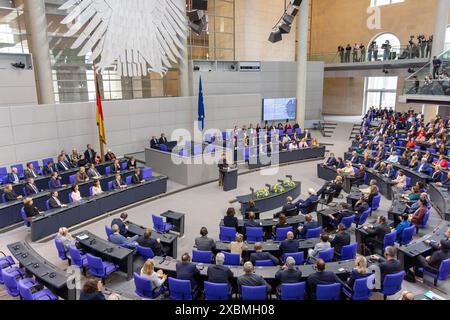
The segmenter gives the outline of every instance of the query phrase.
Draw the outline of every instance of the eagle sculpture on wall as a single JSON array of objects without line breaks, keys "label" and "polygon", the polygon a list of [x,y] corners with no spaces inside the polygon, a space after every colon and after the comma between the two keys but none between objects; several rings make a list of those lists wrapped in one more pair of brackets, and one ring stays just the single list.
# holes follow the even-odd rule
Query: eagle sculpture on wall
[{"label": "eagle sculpture on wall", "polygon": [[71,37],[77,35],[77,40],[72,44],[72,49],[80,48],[79,57],[92,52],[92,61],[100,58],[96,67],[99,72],[116,64],[118,74],[124,76],[137,76],[146,75],[150,72],[155,72],[163,76],[174,63],[175,65],[185,49],[185,42],[188,27],[186,15],[186,0],[67,0],[59,9],[68,11],[67,16],[60,22],[67,25],[69,29],[65,36]]}]

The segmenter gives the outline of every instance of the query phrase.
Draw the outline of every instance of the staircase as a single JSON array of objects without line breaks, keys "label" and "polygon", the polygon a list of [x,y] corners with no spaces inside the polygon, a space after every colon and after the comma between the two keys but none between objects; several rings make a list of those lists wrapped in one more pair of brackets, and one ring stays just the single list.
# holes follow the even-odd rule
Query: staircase
[{"label": "staircase", "polygon": [[354,123],[349,139],[352,140],[359,134],[359,130],[361,129],[361,125],[355,124]]},{"label": "staircase", "polygon": [[323,137],[332,137],[337,126],[337,123],[327,122],[323,122],[322,125],[322,133]]}]

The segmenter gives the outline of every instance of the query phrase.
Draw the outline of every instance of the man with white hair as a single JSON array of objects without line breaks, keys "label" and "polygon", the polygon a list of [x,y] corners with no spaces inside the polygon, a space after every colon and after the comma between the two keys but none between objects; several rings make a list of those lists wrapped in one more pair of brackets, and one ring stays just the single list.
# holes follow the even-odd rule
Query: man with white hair
[{"label": "man with white hair", "polygon": [[275,279],[281,283],[281,284],[290,283],[298,283],[302,281],[302,272],[296,268],[296,262],[294,258],[290,257],[289,256],[286,260],[285,264],[280,270],[279,269],[275,275]]},{"label": "man with white hair", "polygon": [[307,214],[310,209],[318,202],[318,198],[316,192],[313,188],[309,188],[308,191],[309,197],[305,200],[301,200],[301,199],[295,203],[296,207],[299,209],[302,214]]},{"label": "man with white hair", "polygon": [[217,264],[208,266],[207,274],[208,280],[208,282],[217,283],[227,283],[229,286],[230,291],[231,289],[231,285],[233,278],[233,274],[231,270],[227,267],[223,265],[225,257],[223,253],[218,253],[215,259],[216,263]]},{"label": "man with white hair", "polygon": [[252,263],[250,262],[246,262],[243,267],[244,272],[245,273],[237,278],[237,282],[239,290],[239,293],[241,293],[241,287],[244,286],[266,286],[267,290],[267,293],[270,293],[272,288],[271,287],[264,279],[262,276],[254,273],[254,268]]},{"label": "man with white hair", "polygon": [[111,228],[113,232],[114,233],[109,236],[108,240],[113,243],[123,247],[133,249],[136,247],[138,238],[140,236],[135,236],[131,238],[127,238],[124,236],[120,234],[120,230],[118,225],[114,224]]}]

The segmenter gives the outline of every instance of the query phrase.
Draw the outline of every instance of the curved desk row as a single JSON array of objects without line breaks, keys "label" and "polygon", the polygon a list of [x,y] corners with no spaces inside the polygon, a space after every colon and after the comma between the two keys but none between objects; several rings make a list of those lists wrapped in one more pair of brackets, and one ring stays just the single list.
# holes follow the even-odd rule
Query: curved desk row
[{"label": "curved desk row", "polygon": [[[301,149],[289,151],[283,151],[276,153],[275,152],[264,157],[268,158],[261,158],[259,154],[253,155],[250,151],[250,155],[248,161],[248,165],[249,169],[254,169],[263,167],[268,166],[272,166],[292,162],[311,159],[324,158],[326,149],[323,145],[322,147]],[[273,158],[277,159],[274,162]],[[266,160],[271,160],[269,162]]]},{"label": "curved desk row", "polygon": [[286,202],[286,198],[289,196],[295,199],[299,197],[301,193],[301,182],[295,181],[296,186],[294,188],[288,189],[281,193],[271,193],[268,197],[259,199],[253,198],[253,194],[242,196],[235,197],[241,206],[241,213],[244,214],[248,207],[249,201],[253,199],[257,208],[259,209],[259,212],[265,212],[281,208]]},{"label": "curved desk row", "polygon": [[[45,259],[32,249],[30,245],[26,242],[17,242],[7,245],[7,246],[13,257],[18,261],[20,266],[25,269],[27,273],[33,275],[37,281],[48,288],[54,293],[60,297],[67,300],[76,300],[76,293],[75,284],[71,283],[67,273],[64,271],[58,268]],[[69,289],[68,284],[73,285]]]},{"label": "curved desk row", "polygon": [[439,187],[434,183],[430,183],[428,186],[428,193],[431,200],[432,204],[440,215],[442,219],[445,219],[446,221],[450,221],[450,201],[449,192],[447,187]]},{"label": "curved desk row", "polygon": [[[260,220],[253,220],[258,223],[259,223],[259,226],[263,228],[263,230],[267,232],[271,232],[273,227],[277,225],[278,223],[278,219],[262,219]],[[299,215],[287,217],[286,221],[289,226],[296,227],[300,224],[305,222],[305,217],[301,214],[297,214]],[[246,220],[238,220],[237,232],[243,234],[245,234],[245,226]],[[223,226],[223,220],[221,220],[220,226]]]},{"label": "curved desk row", "polygon": [[[101,195],[97,196],[84,198],[81,202],[68,204],[68,206],[64,208],[53,209],[45,212],[44,214],[34,217],[31,223],[31,237],[32,241],[36,241],[57,232],[60,227],[70,227],[106,213],[155,196],[167,192],[167,177],[162,176],[156,177],[142,184],[129,186],[125,189],[108,191]],[[20,218],[20,212],[16,213]]]}]

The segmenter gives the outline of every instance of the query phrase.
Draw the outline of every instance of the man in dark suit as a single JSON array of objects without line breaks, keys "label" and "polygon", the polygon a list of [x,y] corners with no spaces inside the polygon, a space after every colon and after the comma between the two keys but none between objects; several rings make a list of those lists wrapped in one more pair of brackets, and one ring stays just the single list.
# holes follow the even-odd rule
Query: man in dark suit
[{"label": "man in dark suit", "polygon": [[308,191],[309,197],[305,200],[304,201],[300,199],[300,200],[295,203],[295,206],[299,209],[302,214],[307,214],[315,203],[316,203],[318,202],[318,198],[314,189],[310,188]]},{"label": "man in dark suit", "polygon": [[323,199],[327,196],[328,196],[328,202],[331,202],[334,196],[340,193],[343,187],[342,177],[338,175],[333,181],[327,182],[324,185],[317,193],[317,195]]},{"label": "man in dark suit", "polygon": [[230,293],[231,291],[231,284],[234,276],[233,275],[232,271],[227,267],[223,265],[224,263],[225,258],[223,253],[218,253],[215,258],[216,264],[214,265],[210,265],[208,268],[207,272],[207,276],[208,282],[217,283],[228,284]]},{"label": "man in dark suit", "polygon": [[351,240],[351,236],[350,235],[346,230],[345,225],[341,224],[339,224],[337,230],[337,232],[333,238],[330,243],[331,245],[335,250],[335,254],[340,255],[342,250],[342,247],[350,244]]},{"label": "man in dark suit", "polygon": [[72,167],[70,163],[66,161],[63,155],[59,155],[61,156],[58,156],[58,161],[56,165],[58,171],[61,172],[67,171]]},{"label": "man in dark suit", "polygon": [[111,166],[111,172],[114,173],[120,173],[122,169],[120,163],[120,162],[117,158],[115,161],[114,159],[114,163]]},{"label": "man in dark suit", "polygon": [[306,214],[308,215],[305,215],[305,223],[301,226],[299,228],[299,232],[298,234],[301,239],[304,239],[306,235],[308,229],[314,229],[319,227],[319,224],[315,221],[313,219],[311,215],[310,214]]},{"label": "man in dark suit", "polygon": [[95,152],[92,148],[91,144],[88,144],[87,147],[86,151],[84,153],[85,158],[88,163],[92,163],[94,162],[94,158]]},{"label": "man in dark suit", "polygon": [[364,212],[369,209],[369,205],[367,202],[366,198],[363,196],[361,196],[361,197],[355,204],[354,210],[355,214],[355,218],[359,219],[363,212]]},{"label": "man in dark suit", "polygon": [[337,165],[337,160],[334,154],[332,152],[325,163],[326,166],[333,167]]},{"label": "man in dark suit", "polygon": [[33,179],[38,177],[38,174],[34,167],[32,163],[27,163],[27,166],[25,170],[24,169],[24,174],[26,178],[33,178]]},{"label": "man in dark suit", "polygon": [[11,184],[18,184],[20,181],[19,174],[18,176],[18,171],[16,167],[12,167],[11,169],[11,173],[8,174],[7,178],[7,182]]},{"label": "man in dark suit", "polygon": [[325,285],[337,283],[341,283],[339,279],[334,273],[329,271],[325,271],[326,265],[324,261],[320,258],[316,260],[316,272],[310,275],[307,279],[307,292],[311,299],[316,300],[316,291],[317,285]]},{"label": "man in dark suit", "polygon": [[396,176],[396,174],[395,170],[392,165],[393,164],[388,164],[387,167],[386,172],[384,174],[386,177],[392,180],[394,180]]},{"label": "man in dark suit", "polygon": [[150,147],[154,149],[159,149],[159,140],[155,137],[157,136],[152,136],[152,139],[150,141]]},{"label": "man in dark suit", "polygon": [[57,191],[53,191],[52,194],[51,198],[49,200],[49,205],[50,209],[62,208],[67,207],[67,205],[60,202]]},{"label": "man in dark suit", "polygon": [[166,138],[164,133],[162,133],[160,138],[159,141],[159,145],[163,144],[167,144],[168,141],[167,138]]},{"label": "man in dark suit", "polygon": [[115,175],[115,179],[112,183],[113,190],[117,190],[122,189],[128,187],[122,179],[119,173]]},{"label": "man in dark suit", "polygon": [[275,279],[282,284],[289,283],[298,283],[302,281],[302,272],[296,268],[295,264],[296,264],[295,260],[291,257],[288,257],[285,264],[281,269],[277,271],[275,275]]},{"label": "man in dark suit", "polygon": [[275,218],[278,218],[281,213],[285,214],[287,217],[294,216],[298,214],[298,212],[297,208],[295,204],[293,204],[293,198],[289,196],[286,199],[287,203],[283,206],[281,212],[275,214]]},{"label": "man in dark suit", "polygon": [[97,178],[97,179],[101,178],[101,174],[98,171],[93,163],[91,163],[87,172],[87,175],[91,178]]},{"label": "man in dark suit", "polygon": [[450,172],[448,172],[445,180],[441,183],[442,182],[437,182],[436,185],[440,187],[447,187],[447,189],[450,185]]},{"label": "man in dark suit", "polygon": [[353,164],[357,164],[359,161],[359,157],[356,151],[352,151],[352,156],[351,154],[350,162]]},{"label": "man in dark suit", "polygon": [[128,231],[127,230],[128,228],[125,222],[127,221],[128,215],[126,212],[122,212],[120,216],[121,217],[113,219],[111,223],[111,227],[113,225],[117,225],[119,228],[119,233],[124,236],[127,236]]},{"label": "man in dark suit", "polygon": [[181,258],[181,262],[176,263],[176,273],[177,279],[182,280],[189,280],[191,283],[192,290],[193,289],[197,286],[200,275],[200,271],[197,269],[196,265],[190,262],[191,260],[190,256],[188,253],[184,253]]},{"label": "man in dark suit", "polygon": [[7,184],[4,188],[4,197],[6,202],[10,202],[23,199],[23,196],[21,195],[17,195],[13,189],[12,185],[11,184]]},{"label": "man in dark suit", "polygon": [[367,233],[365,245],[372,253],[378,247],[382,247],[383,245],[385,235],[391,232],[391,228],[387,224],[386,217],[380,215],[377,219],[377,223],[373,226],[364,226],[363,228]]},{"label": "man in dark suit", "polygon": [[151,237],[152,233],[152,229],[146,229],[143,236],[138,239],[137,242],[140,246],[152,249],[153,253],[157,256],[161,256],[164,255],[164,250],[159,238],[155,239]]},{"label": "man in dark suit", "polygon": [[[441,246],[441,243],[433,242],[429,240],[425,240],[425,243],[429,245],[435,250],[439,250]],[[441,240],[444,240],[448,248],[449,247],[450,249],[450,227],[449,227],[446,232],[444,238]]]},{"label": "man in dark suit", "polygon": [[376,266],[369,268],[374,270],[376,274],[376,278],[375,289],[381,289],[385,276],[389,274],[394,274],[403,271],[403,268],[400,262],[396,258],[397,249],[391,246],[385,247],[384,256],[385,259],[375,255],[370,256],[370,260],[379,262],[377,269]]},{"label": "man in dark suit", "polygon": [[132,177],[131,182],[134,185],[141,184],[145,182],[145,180],[141,178],[141,172],[139,168],[138,168],[134,170],[134,173]]},{"label": "man in dark suit", "polygon": [[244,222],[244,226],[247,227],[259,227],[261,226],[259,222],[255,221],[255,218],[256,216],[254,212],[249,212],[248,215],[248,220],[245,220]]},{"label": "man in dark suit", "polygon": [[245,273],[237,278],[238,290],[240,294],[241,292],[241,287],[244,286],[266,286],[266,289],[267,293],[271,292],[272,288],[271,287],[265,280],[262,276],[254,273],[254,268],[253,264],[249,261],[244,264],[243,268]]},{"label": "man in dark suit", "polygon": [[108,241],[125,248],[133,249],[135,248],[137,244],[138,237],[136,234],[133,238],[128,238],[119,233],[119,226],[118,226],[114,224],[111,228],[113,232],[108,238]]},{"label": "man in dark suit", "polygon": [[286,240],[284,240],[280,243],[280,247],[279,247],[282,254],[293,253],[297,253],[299,250],[299,240],[294,239],[294,233],[292,232],[288,232],[286,238]]},{"label": "man in dark suit", "polygon": [[415,170],[416,171],[420,173],[427,174],[429,174],[431,167],[426,158],[423,158],[422,157],[421,162]]},{"label": "man in dark suit", "polygon": [[[434,274],[438,274],[442,261],[446,260],[450,258],[450,248],[448,245],[448,239],[441,239],[438,250],[433,252],[430,256],[425,257],[421,255],[417,257],[417,267],[424,268],[425,270]],[[420,274],[416,269],[416,274]]]},{"label": "man in dark suit", "polygon": [[34,179],[32,178],[28,178],[25,187],[26,192],[28,196],[39,193],[40,191],[39,189],[34,182]]},{"label": "man in dark suit", "polygon": [[265,260],[271,260],[274,265],[278,265],[279,264],[279,260],[271,254],[267,252],[263,252],[262,248],[262,244],[260,242],[256,242],[258,243],[255,243],[255,252],[250,255],[250,263],[251,261],[254,266],[256,263],[256,261]]},{"label": "man in dark suit", "polygon": [[195,245],[198,251],[213,251],[216,247],[216,245],[214,239],[208,237],[208,231],[206,227],[202,227],[200,231],[200,237],[195,238]]},{"label": "man in dark suit", "polygon": [[46,175],[51,175],[56,171],[55,168],[55,164],[51,161],[49,161],[43,168],[43,174]]}]

